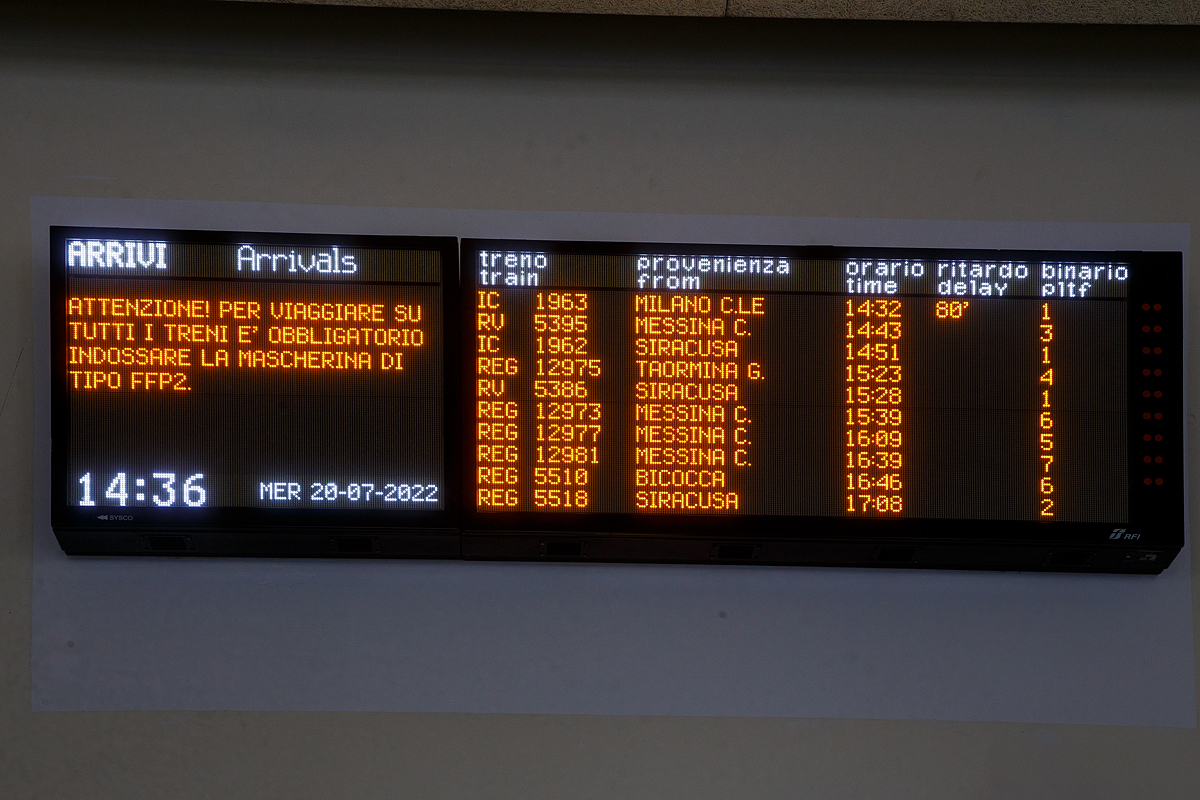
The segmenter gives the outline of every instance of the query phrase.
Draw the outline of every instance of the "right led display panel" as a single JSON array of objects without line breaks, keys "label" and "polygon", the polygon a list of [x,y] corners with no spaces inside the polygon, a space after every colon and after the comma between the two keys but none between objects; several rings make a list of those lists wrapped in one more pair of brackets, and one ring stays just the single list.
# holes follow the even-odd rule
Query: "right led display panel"
[{"label": "right led display panel", "polygon": [[1180,253],[963,251],[676,244],[465,240],[462,244],[466,509],[464,554],[485,557],[555,556],[624,560],[728,560],[800,563],[912,562],[938,566],[1064,566],[1158,571],[1183,542],[1183,352],[1182,257]]}]

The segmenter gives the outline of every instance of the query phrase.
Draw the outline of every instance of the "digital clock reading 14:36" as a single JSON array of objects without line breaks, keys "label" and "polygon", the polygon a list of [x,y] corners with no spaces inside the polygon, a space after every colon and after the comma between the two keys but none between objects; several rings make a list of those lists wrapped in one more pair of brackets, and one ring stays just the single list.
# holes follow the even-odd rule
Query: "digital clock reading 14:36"
[{"label": "digital clock reading 14:36", "polygon": [[[152,472],[150,481],[143,477],[128,478],[126,472],[118,472],[106,481],[102,477],[93,485],[93,475],[88,471],[78,479],[81,489],[80,506],[96,506],[98,502],[95,494],[104,484],[103,495],[98,504],[124,506],[136,504],[150,504],[160,507],[171,507],[181,503],[189,507],[202,507],[206,501],[206,491],[201,484],[205,473],[194,473],[178,483],[176,472]],[[130,493],[130,484],[134,489]]]}]

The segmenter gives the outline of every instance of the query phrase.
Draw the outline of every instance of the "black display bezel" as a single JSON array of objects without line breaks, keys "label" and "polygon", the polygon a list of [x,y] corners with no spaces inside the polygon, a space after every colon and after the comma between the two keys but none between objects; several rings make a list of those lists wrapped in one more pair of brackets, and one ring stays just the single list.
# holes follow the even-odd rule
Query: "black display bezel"
[{"label": "black display bezel", "polygon": [[[534,240],[463,239],[460,264],[473,264],[473,254],[480,249],[607,255],[669,252],[684,255],[748,253],[804,259],[841,259],[846,258],[1097,261],[1119,261],[1131,264],[1127,319],[1129,499],[1129,521],[1108,523],[1046,522],[1008,520],[903,518],[895,519],[799,516],[479,512],[473,499],[476,455],[473,445],[474,412],[471,403],[463,401],[463,533],[487,537],[494,557],[505,557],[503,536],[590,539],[605,537],[762,542],[793,540],[850,541],[888,543],[948,543],[1134,547],[1177,551],[1184,542],[1185,464],[1184,339],[1185,305],[1182,252],[998,249],[874,248],[820,246],[779,246],[646,242],[597,242]],[[473,298],[478,285],[473,269],[462,270],[462,386],[469,387],[473,378]],[[1147,451],[1143,433],[1168,433],[1164,443],[1153,446],[1154,455],[1167,455],[1167,464],[1147,466],[1142,460]],[[1140,349],[1151,339],[1164,349],[1162,355],[1144,355]],[[1144,377],[1141,370],[1167,367],[1162,377]],[[1143,399],[1143,390],[1163,391],[1162,399]],[[1142,413],[1163,414],[1162,419],[1143,420]],[[1164,478],[1164,484],[1143,484],[1145,478]]]},{"label": "black display bezel", "polygon": [[[439,237],[83,227],[51,226],[49,231],[51,286],[49,315],[51,324],[51,523],[67,552],[156,551],[148,534],[187,534],[173,550],[212,554],[248,552],[238,539],[254,533],[253,554],[313,554],[313,545],[288,534],[397,534],[442,533],[457,536],[461,481],[459,451],[460,386],[456,358],[459,350],[458,239]],[[127,511],[106,506],[82,507],[69,505],[69,445],[52,446],[70,441],[70,394],[67,389],[66,314],[67,271],[65,253],[67,238],[126,238],[197,244],[241,244],[248,240],[269,245],[326,246],[439,251],[443,313],[443,353],[445,504],[441,511],[226,507],[164,509],[139,507]],[[363,549],[356,544],[341,551],[353,553]],[[107,521],[100,516],[134,517]]]}]

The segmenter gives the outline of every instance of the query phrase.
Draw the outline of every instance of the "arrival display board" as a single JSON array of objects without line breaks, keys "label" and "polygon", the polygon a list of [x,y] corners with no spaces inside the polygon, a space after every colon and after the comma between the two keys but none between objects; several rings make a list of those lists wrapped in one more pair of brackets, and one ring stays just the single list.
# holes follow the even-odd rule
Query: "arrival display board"
[{"label": "arrival display board", "polygon": [[1182,547],[1185,479],[1183,256],[1177,252],[984,251],[541,241],[51,227],[53,526],[66,552],[400,556],[808,564],[1160,571]]},{"label": "arrival display board", "polygon": [[[240,536],[277,528],[362,527],[378,531],[448,527],[456,484],[447,474],[447,427],[445,275],[456,284],[456,241],[451,239],[56,228],[52,230],[55,377],[54,446],[55,530],[72,530],[103,539],[105,532],[194,529],[191,538],[120,538],[116,547],[195,549],[202,530]],[[378,538],[341,539],[343,549],[377,552]],[[274,539],[266,550],[296,549]],[[309,543],[327,550],[328,536]]]},{"label": "arrival display board", "polygon": [[[943,251],[466,240],[463,245],[464,453],[468,524],[479,538],[464,551],[494,556],[560,549],[565,556],[634,553],[649,539],[716,537],[713,554],[748,560],[784,553],[771,542],[826,536],[833,547],[858,539],[881,542],[873,557],[902,562],[922,560],[921,547],[886,547],[887,542],[1181,543],[1183,494],[1181,261],[1179,254]],[[1104,559],[1089,551],[1032,551],[1027,559],[1099,564]],[[1155,561],[1164,555],[1122,552],[1112,558]]]}]

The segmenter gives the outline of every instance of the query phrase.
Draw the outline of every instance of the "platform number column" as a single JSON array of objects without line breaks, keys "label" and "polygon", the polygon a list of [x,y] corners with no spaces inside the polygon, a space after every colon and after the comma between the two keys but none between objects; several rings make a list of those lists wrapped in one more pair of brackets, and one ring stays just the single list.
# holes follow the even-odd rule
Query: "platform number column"
[{"label": "platform number column", "polygon": [[1052,519],[1055,515],[1055,501],[1053,496],[1055,491],[1053,466],[1055,460],[1054,413],[1054,375],[1052,351],[1055,330],[1048,303],[1042,303],[1039,327],[1039,384],[1038,441],[1040,474],[1037,487],[1039,503],[1039,518]]}]

